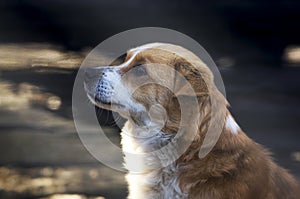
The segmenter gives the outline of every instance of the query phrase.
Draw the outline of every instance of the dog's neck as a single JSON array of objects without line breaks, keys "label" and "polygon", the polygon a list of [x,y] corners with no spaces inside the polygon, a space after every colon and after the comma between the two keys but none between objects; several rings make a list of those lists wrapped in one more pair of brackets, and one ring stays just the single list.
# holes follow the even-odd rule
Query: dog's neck
[{"label": "dog's neck", "polygon": [[[162,156],[175,155],[173,156],[184,154],[178,159],[177,163],[180,164],[184,162],[187,163],[191,161],[197,161],[203,159],[199,154],[201,147],[204,149],[211,147],[209,150],[216,151],[227,150],[233,147],[237,147],[242,141],[247,140],[247,136],[240,129],[227,109],[227,101],[220,92],[216,91],[213,96],[218,106],[212,113],[212,105],[210,100],[210,96],[205,96],[199,97],[199,111],[197,115],[191,115],[188,123],[183,128],[182,137],[177,140],[181,146],[181,141],[191,140],[190,144],[188,148],[183,148],[181,152],[180,146],[177,150],[171,151],[175,154],[162,154]],[[173,141],[174,141],[173,137],[177,137],[176,131],[180,131],[177,125],[179,122],[180,118],[176,117],[176,114],[172,114],[168,119],[165,126],[161,129],[140,127],[136,125],[133,121],[129,120],[123,129],[122,136],[122,140],[123,150],[132,153],[147,153],[158,150]],[[211,138],[208,132],[210,125],[213,126],[221,125],[220,131],[215,138],[216,143],[210,142],[215,146],[206,145],[202,146],[205,141],[205,137]],[[174,108],[174,103],[170,105]],[[155,160],[159,162],[159,159]]]},{"label": "dog's neck", "polygon": [[[215,113],[211,113],[211,103],[206,102],[200,103],[202,112],[203,112],[199,118],[200,124],[198,128],[198,133],[194,141],[186,152],[175,162],[178,166],[180,174],[179,180],[180,182],[180,186],[183,190],[187,191],[192,184],[204,182],[212,178],[221,178],[236,171],[239,166],[244,159],[246,153],[250,151],[256,151],[260,149],[260,147],[255,148],[253,142],[240,128],[233,118],[227,107],[227,103],[223,97],[219,95],[218,102],[220,106]],[[211,125],[217,125],[220,123],[223,125],[221,133],[217,138],[217,141],[207,154],[203,157],[199,157],[199,153],[202,145],[203,145],[205,137],[208,136],[207,130],[211,122]],[[195,176],[200,177],[199,181],[195,180]]]}]

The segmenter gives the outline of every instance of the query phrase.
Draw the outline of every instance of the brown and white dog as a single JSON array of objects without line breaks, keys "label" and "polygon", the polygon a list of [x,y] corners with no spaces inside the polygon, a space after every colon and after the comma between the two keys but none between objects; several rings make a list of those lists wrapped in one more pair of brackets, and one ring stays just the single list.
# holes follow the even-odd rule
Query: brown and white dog
[{"label": "brown and white dog", "polygon": [[[276,164],[272,159],[267,150],[249,138],[239,127],[227,109],[228,104],[223,95],[219,92],[214,83],[211,71],[198,57],[186,49],[176,45],[161,43],[151,43],[130,50],[126,53],[126,57],[120,65],[100,67],[92,71],[97,77],[89,80],[85,87],[89,98],[96,106],[117,112],[128,120],[122,130],[122,147],[124,154],[133,153],[141,153],[146,154],[169,144],[174,139],[181,125],[185,126],[185,134],[192,129],[197,130],[187,149],[180,153],[178,158],[169,164],[162,166],[161,159],[145,155],[141,160],[145,166],[140,169],[138,174],[129,170],[126,178],[129,185],[129,199],[169,199],[182,198],[205,199],[300,199],[300,188],[297,182],[287,171]],[[180,110],[179,98],[189,99],[190,93],[185,91],[186,85],[178,83],[176,74],[169,70],[169,66],[185,78],[193,89],[198,105],[196,115],[191,114],[188,121],[180,122],[183,111],[191,111],[194,107],[189,110]],[[214,125],[222,125],[220,137],[210,152],[204,157],[199,158],[199,152],[210,123]],[[146,78],[156,81],[160,79],[173,88],[152,83],[141,84],[138,82]],[[125,157],[125,164],[129,167],[137,163]],[[212,114],[212,97],[215,101],[217,106],[216,113]],[[167,152],[161,156],[170,156]],[[156,67],[158,65],[167,67]]]}]

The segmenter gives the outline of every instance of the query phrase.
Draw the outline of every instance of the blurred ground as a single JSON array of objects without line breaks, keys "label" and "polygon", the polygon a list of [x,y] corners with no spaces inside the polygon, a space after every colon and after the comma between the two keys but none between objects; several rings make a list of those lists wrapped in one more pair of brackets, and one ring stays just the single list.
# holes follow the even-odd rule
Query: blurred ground
[{"label": "blurred ground", "polygon": [[[130,28],[145,26],[159,26],[176,29],[193,37],[210,53],[219,67],[226,89],[232,112],[239,124],[249,136],[272,151],[277,162],[291,171],[300,180],[300,69],[299,26],[295,25],[299,18],[299,3],[284,1],[277,1],[269,4],[265,1],[223,1],[207,3],[188,1],[184,3],[163,1],[151,3],[144,1],[133,1],[126,3],[119,1],[73,1],[72,4],[66,1],[5,0],[0,3],[0,47],[0,198],[9,199],[20,198],[77,199],[99,199],[103,197],[111,199],[125,198],[127,191],[124,179],[124,174],[113,170],[96,161],[87,151],[80,141],[75,130],[71,111],[72,89],[78,66],[91,48],[111,35]],[[109,125],[113,121],[109,112],[103,112],[99,121],[106,125],[105,132],[116,144],[119,138],[118,129]]]}]

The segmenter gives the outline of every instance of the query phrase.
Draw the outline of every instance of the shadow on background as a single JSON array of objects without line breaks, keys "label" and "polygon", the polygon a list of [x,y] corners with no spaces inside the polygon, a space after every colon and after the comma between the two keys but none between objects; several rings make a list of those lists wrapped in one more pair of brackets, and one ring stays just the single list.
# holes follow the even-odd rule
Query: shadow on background
[{"label": "shadow on background", "polygon": [[[0,197],[9,199],[14,198],[26,198],[75,199],[125,198],[127,192],[123,174],[108,168],[95,160],[85,149],[76,134],[72,118],[71,107],[72,89],[77,70],[87,53],[100,42],[113,35],[131,28],[154,26],[174,29],[190,36],[200,43],[210,54],[217,64],[223,77],[232,111],[237,121],[250,137],[271,149],[277,162],[289,169],[300,179],[300,103],[300,36],[300,2],[279,0],[274,2],[253,0],[208,1],[159,1],[133,0],[128,2],[116,0],[106,2],[93,0],[86,1],[44,0],[2,0],[0,4],[0,152]],[[118,144],[119,136],[117,127],[113,125],[113,119],[110,112],[100,110],[99,122],[107,126],[105,131],[114,143]]]}]

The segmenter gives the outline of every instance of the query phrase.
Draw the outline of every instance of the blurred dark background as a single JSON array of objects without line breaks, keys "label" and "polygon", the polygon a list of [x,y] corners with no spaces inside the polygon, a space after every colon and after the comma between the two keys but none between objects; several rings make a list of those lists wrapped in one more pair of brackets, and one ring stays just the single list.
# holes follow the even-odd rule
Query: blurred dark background
[{"label": "blurred dark background", "polygon": [[[123,173],[112,170],[95,160],[82,145],[76,133],[72,118],[72,89],[77,70],[84,58],[91,49],[110,36],[129,29],[148,26],[170,28],[181,32],[193,38],[205,48],[215,61],[222,75],[233,114],[240,125],[250,137],[271,149],[277,162],[291,171],[300,180],[300,25],[300,1],[282,0],[269,1],[263,0],[221,0],[204,1],[188,0],[158,1],[134,0],[128,1],[114,0],[106,1],[98,0],[74,1],[58,0],[0,0],[0,199],[22,198],[75,199],[125,198],[127,192]],[[99,122],[106,126],[105,131],[112,139],[118,139],[118,128],[113,125],[112,114],[103,110]]]}]

